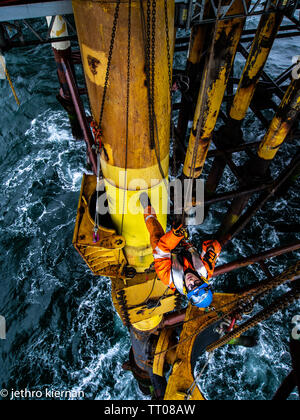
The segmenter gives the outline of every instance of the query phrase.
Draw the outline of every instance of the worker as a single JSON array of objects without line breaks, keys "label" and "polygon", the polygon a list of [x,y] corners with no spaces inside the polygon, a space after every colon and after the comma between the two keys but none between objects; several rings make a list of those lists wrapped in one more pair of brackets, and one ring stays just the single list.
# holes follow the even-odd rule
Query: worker
[{"label": "worker", "polygon": [[[165,233],[157,218],[155,211],[146,193],[142,193],[140,197],[140,201],[144,209],[144,217],[147,228],[150,234],[150,240],[153,252],[155,267],[156,272],[160,280],[174,292],[177,290],[180,294],[186,295],[189,301],[194,305],[200,308],[206,308],[211,305],[213,298],[213,294],[210,289],[209,282],[213,274],[216,262],[221,252],[221,244],[216,240],[210,240],[203,243],[201,257],[190,242],[187,241],[187,234],[182,224],[173,225],[171,231]],[[180,243],[180,251],[178,248]]]}]

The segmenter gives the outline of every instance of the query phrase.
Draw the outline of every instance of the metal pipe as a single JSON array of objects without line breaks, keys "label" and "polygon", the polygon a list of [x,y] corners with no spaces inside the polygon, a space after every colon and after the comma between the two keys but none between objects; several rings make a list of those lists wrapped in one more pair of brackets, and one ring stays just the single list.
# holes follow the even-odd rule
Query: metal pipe
[{"label": "metal pipe", "polygon": [[[216,33],[213,41],[213,65],[211,65],[210,60],[207,61],[204,72],[204,79],[207,80],[208,90],[201,87],[195,112],[194,120],[183,170],[184,176],[188,178],[192,177],[197,178],[201,176],[211,141],[211,137],[217,121],[234,60],[240,38],[244,27],[245,19],[233,19],[229,21],[221,21],[217,23]],[[229,11],[232,14],[243,11],[243,1],[238,1],[233,4]],[[201,120],[201,128],[200,139],[197,138],[198,126]],[[226,7],[229,2],[222,2],[222,6]],[[248,0],[247,5],[251,4]]]},{"label": "metal pipe", "polygon": [[266,16],[262,16],[258,26],[256,34],[241,78],[229,114],[231,119],[239,122],[245,119],[246,114],[254,95],[256,87],[260,78],[279,29],[283,19],[283,12],[276,12]]},{"label": "metal pipe", "polygon": [[195,92],[199,92],[199,81],[202,71],[200,63],[203,55],[204,47],[206,41],[207,27],[196,26],[192,28],[189,46],[189,52],[187,61],[186,72],[187,76],[189,77],[190,83],[188,92],[183,94],[180,106],[177,129],[179,137],[182,143],[184,143],[187,131],[189,119],[192,119],[191,114],[193,113],[197,96],[195,98]]},{"label": "metal pipe", "polygon": [[[276,12],[269,15],[263,15],[260,20],[252,46],[241,78],[229,112],[229,118],[225,127],[221,129],[218,136],[224,144],[224,147],[241,143],[243,140],[243,134],[241,128],[241,124],[245,117],[254,95],[255,91],[279,29],[283,19],[283,12]],[[211,196],[216,190],[219,184],[226,166],[226,159],[219,157],[213,164],[206,185],[206,193]]]},{"label": "metal pipe", "polygon": [[[257,156],[245,165],[245,172],[249,173],[249,178],[256,182],[266,178],[270,164],[275,157],[279,149],[287,138],[290,131],[300,112],[300,79],[294,79],[291,83],[270,125],[269,129],[263,139],[259,147]],[[250,198],[250,196],[241,201],[239,200],[234,200],[225,218],[219,231],[219,235],[223,236],[232,226],[238,219],[242,213]]]},{"label": "metal pipe", "polygon": [[268,167],[270,163],[276,155],[280,147],[286,139],[288,134],[300,112],[300,78],[295,78],[291,83],[285,94],[284,98],[278,108],[277,112],[272,121],[269,129],[261,143],[258,151],[258,155],[261,160],[266,161],[267,165],[263,165]]},{"label": "metal pipe", "polygon": [[[246,212],[242,217],[238,218],[236,214],[237,220],[234,224],[233,222],[227,233],[222,232],[222,228],[218,235],[223,246],[224,246],[242,231],[252,218],[264,205],[290,177],[295,170],[295,168],[299,165],[300,159],[299,149],[297,153],[292,160],[288,167],[282,172],[274,183],[273,187],[268,191],[261,196],[256,201]],[[234,215],[231,213],[232,221],[234,220]],[[245,201],[248,201],[247,196]]]},{"label": "metal pipe", "polygon": [[[83,135],[76,113],[74,105],[72,101],[70,91],[66,79],[65,74],[61,67],[61,58],[63,58],[69,62],[75,79],[75,72],[72,60],[71,42],[67,41],[63,41],[61,42],[52,44],[52,49],[57,67],[57,72],[58,78],[61,88],[60,92],[57,98],[68,114],[73,136],[76,139],[82,139]],[[59,16],[55,16],[46,18],[49,29],[48,30],[50,39],[57,36],[61,38],[68,35],[67,25],[63,17]]]},{"label": "metal pipe", "polygon": [[166,327],[170,327],[180,323],[184,321],[186,314],[186,309],[184,309],[178,312],[169,314],[165,316],[162,322],[161,327],[162,328]]},{"label": "metal pipe", "polygon": [[84,109],[76,83],[70,65],[70,63],[63,58],[61,58],[61,62],[62,68],[65,74],[68,85],[75,108],[77,117],[79,121],[84,137],[84,139],[87,145],[87,153],[94,173],[97,174],[97,158],[93,148],[94,140],[86,117]]},{"label": "metal pipe", "polygon": [[213,277],[216,277],[232,271],[238,269],[263,261],[270,258],[277,257],[281,255],[296,251],[300,249],[300,240],[290,245],[279,247],[274,248],[245,258],[240,259],[218,267],[216,267]]}]

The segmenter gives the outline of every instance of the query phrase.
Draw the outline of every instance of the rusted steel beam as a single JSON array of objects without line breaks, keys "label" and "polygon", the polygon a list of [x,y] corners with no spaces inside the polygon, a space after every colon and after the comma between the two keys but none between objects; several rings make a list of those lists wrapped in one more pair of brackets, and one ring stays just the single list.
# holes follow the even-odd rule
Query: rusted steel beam
[{"label": "rusted steel beam", "polygon": [[300,398],[300,341],[298,340],[292,339],[290,343],[290,351],[292,359],[292,364],[296,379],[296,383],[298,390],[299,396]]},{"label": "rusted steel beam", "polygon": [[[72,71],[75,82],[76,80],[75,71],[72,57],[71,42],[62,42],[52,44],[52,49],[57,67],[57,73],[59,82],[61,88],[57,97],[58,100],[66,111],[67,111],[74,139],[83,139],[83,134],[79,123],[66,79],[65,73],[61,67],[61,58],[63,58],[70,63],[70,67]],[[55,37],[57,33],[62,35],[58,37],[68,36],[67,24],[63,17],[60,16],[46,17],[48,28],[49,38]]]},{"label": "rusted steel beam", "polygon": [[[272,187],[273,183],[264,183],[256,187],[249,187],[242,189],[228,192],[220,194],[217,194],[208,198],[205,197],[204,207],[208,207],[219,202],[227,201],[252,194],[264,191],[269,189]],[[194,198],[192,203],[193,207],[203,205],[203,203],[202,202],[198,202]]]},{"label": "rusted steel beam", "polygon": [[[244,166],[244,170],[248,173],[248,177],[255,182],[260,182],[269,176],[269,168],[271,163],[274,159],[280,148],[287,138],[299,115],[300,109],[300,79],[294,79],[287,90],[281,103],[259,147],[257,154],[254,159],[249,160]],[[234,222],[239,218],[247,204],[247,200],[246,199],[242,202],[234,200],[234,201],[223,222],[219,234],[222,236],[231,229]]]},{"label": "rusted steel beam", "polygon": [[273,398],[274,401],[282,401],[287,399],[296,387],[298,388],[298,392],[300,397],[300,341],[298,340],[291,339],[290,344],[290,350],[292,361],[292,367],[293,369],[287,377],[283,382]]},{"label": "rusted steel beam", "polygon": [[[265,261],[267,259],[276,257],[292,252],[296,251],[300,249],[300,240],[294,243],[286,246],[278,247],[274,248],[252,256],[234,261],[216,268],[213,277],[216,277],[247,266]],[[186,316],[186,309],[181,309],[183,310],[177,312],[166,315],[163,320],[161,326],[162,328],[167,327],[172,327],[183,322]],[[251,290],[256,287],[252,286]],[[262,284],[261,281],[258,286]],[[271,280],[269,278],[268,282]],[[295,277],[296,279],[299,277]]]},{"label": "rusted steel beam", "polygon": [[[186,178],[198,178],[201,176],[206,159],[212,136],[220,111],[226,88],[231,72],[238,45],[245,23],[244,19],[233,20],[226,22],[217,22],[211,44],[211,53],[210,58],[213,60],[208,59],[204,68],[203,76],[201,86],[195,111],[194,119],[183,169],[183,173]],[[227,13],[231,14],[238,13],[243,9],[243,4],[249,7],[251,2],[246,0],[244,3],[240,2],[234,3]]]},{"label": "rusted steel beam", "polygon": [[97,174],[97,159],[96,154],[93,148],[94,140],[88,123],[84,109],[76,83],[69,62],[61,58],[61,65],[66,77],[67,82],[78,119],[82,130],[87,147],[87,153],[94,173]]},{"label": "rusted steel beam", "polygon": [[[282,172],[269,190],[261,195],[255,202],[236,222],[232,224],[228,232],[224,234],[221,229],[218,235],[219,239],[223,246],[227,244],[231,240],[240,233],[255,215],[264,205],[277,191],[292,175],[299,164],[300,160],[300,150],[298,150],[295,156],[290,163],[286,169]],[[248,200],[247,195],[242,201]],[[241,207],[243,206],[243,203],[240,203]]]},{"label": "rusted steel beam", "polygon": [[177,324],[179,324],[184,321],[186,314],[186,309],[183,309],[183,310],[173,313],[169,314],[165,316],[162,322],[162,328],[165,327],[169,327],[174,326]]},{"label": "rusted steel beam", "polygon": [[294,243],[286,246],[278,247],[265,251],[261,253],[257,254],[228,263],[216,268],[214,273],[214,277],[216,277],[240,268],[246,267],[253,264],[258,263],[267,259],[276,257],[292,252],[296,251],[300,249],[300,240]]}]

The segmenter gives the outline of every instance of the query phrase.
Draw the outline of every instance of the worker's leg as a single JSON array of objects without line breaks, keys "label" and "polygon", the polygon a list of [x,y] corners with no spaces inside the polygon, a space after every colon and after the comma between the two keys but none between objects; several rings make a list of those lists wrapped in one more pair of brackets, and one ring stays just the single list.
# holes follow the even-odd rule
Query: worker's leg
[{"label": "worker's leg", "polygon": [[152,206],[148,206],[145,210],[144,213],[144,217],[147,228],[150,234],[150,242],[153,250],[155,249],[161,237],[165,235],[165,233],[160,223],[157,218],[155,211]]}]

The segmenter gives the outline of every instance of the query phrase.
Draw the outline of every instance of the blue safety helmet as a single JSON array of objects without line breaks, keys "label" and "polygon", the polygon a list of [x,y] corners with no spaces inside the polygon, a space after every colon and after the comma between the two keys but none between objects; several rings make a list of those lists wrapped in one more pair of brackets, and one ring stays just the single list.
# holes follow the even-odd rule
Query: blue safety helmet
[{"label": "blue safety helmet", "polygon": [[213,294],[206,283],[204,283],[188,293],[187,297],[191,302],[193,305],[199,308],[206,308],[211,305],[211,304],[213,300]]}]

